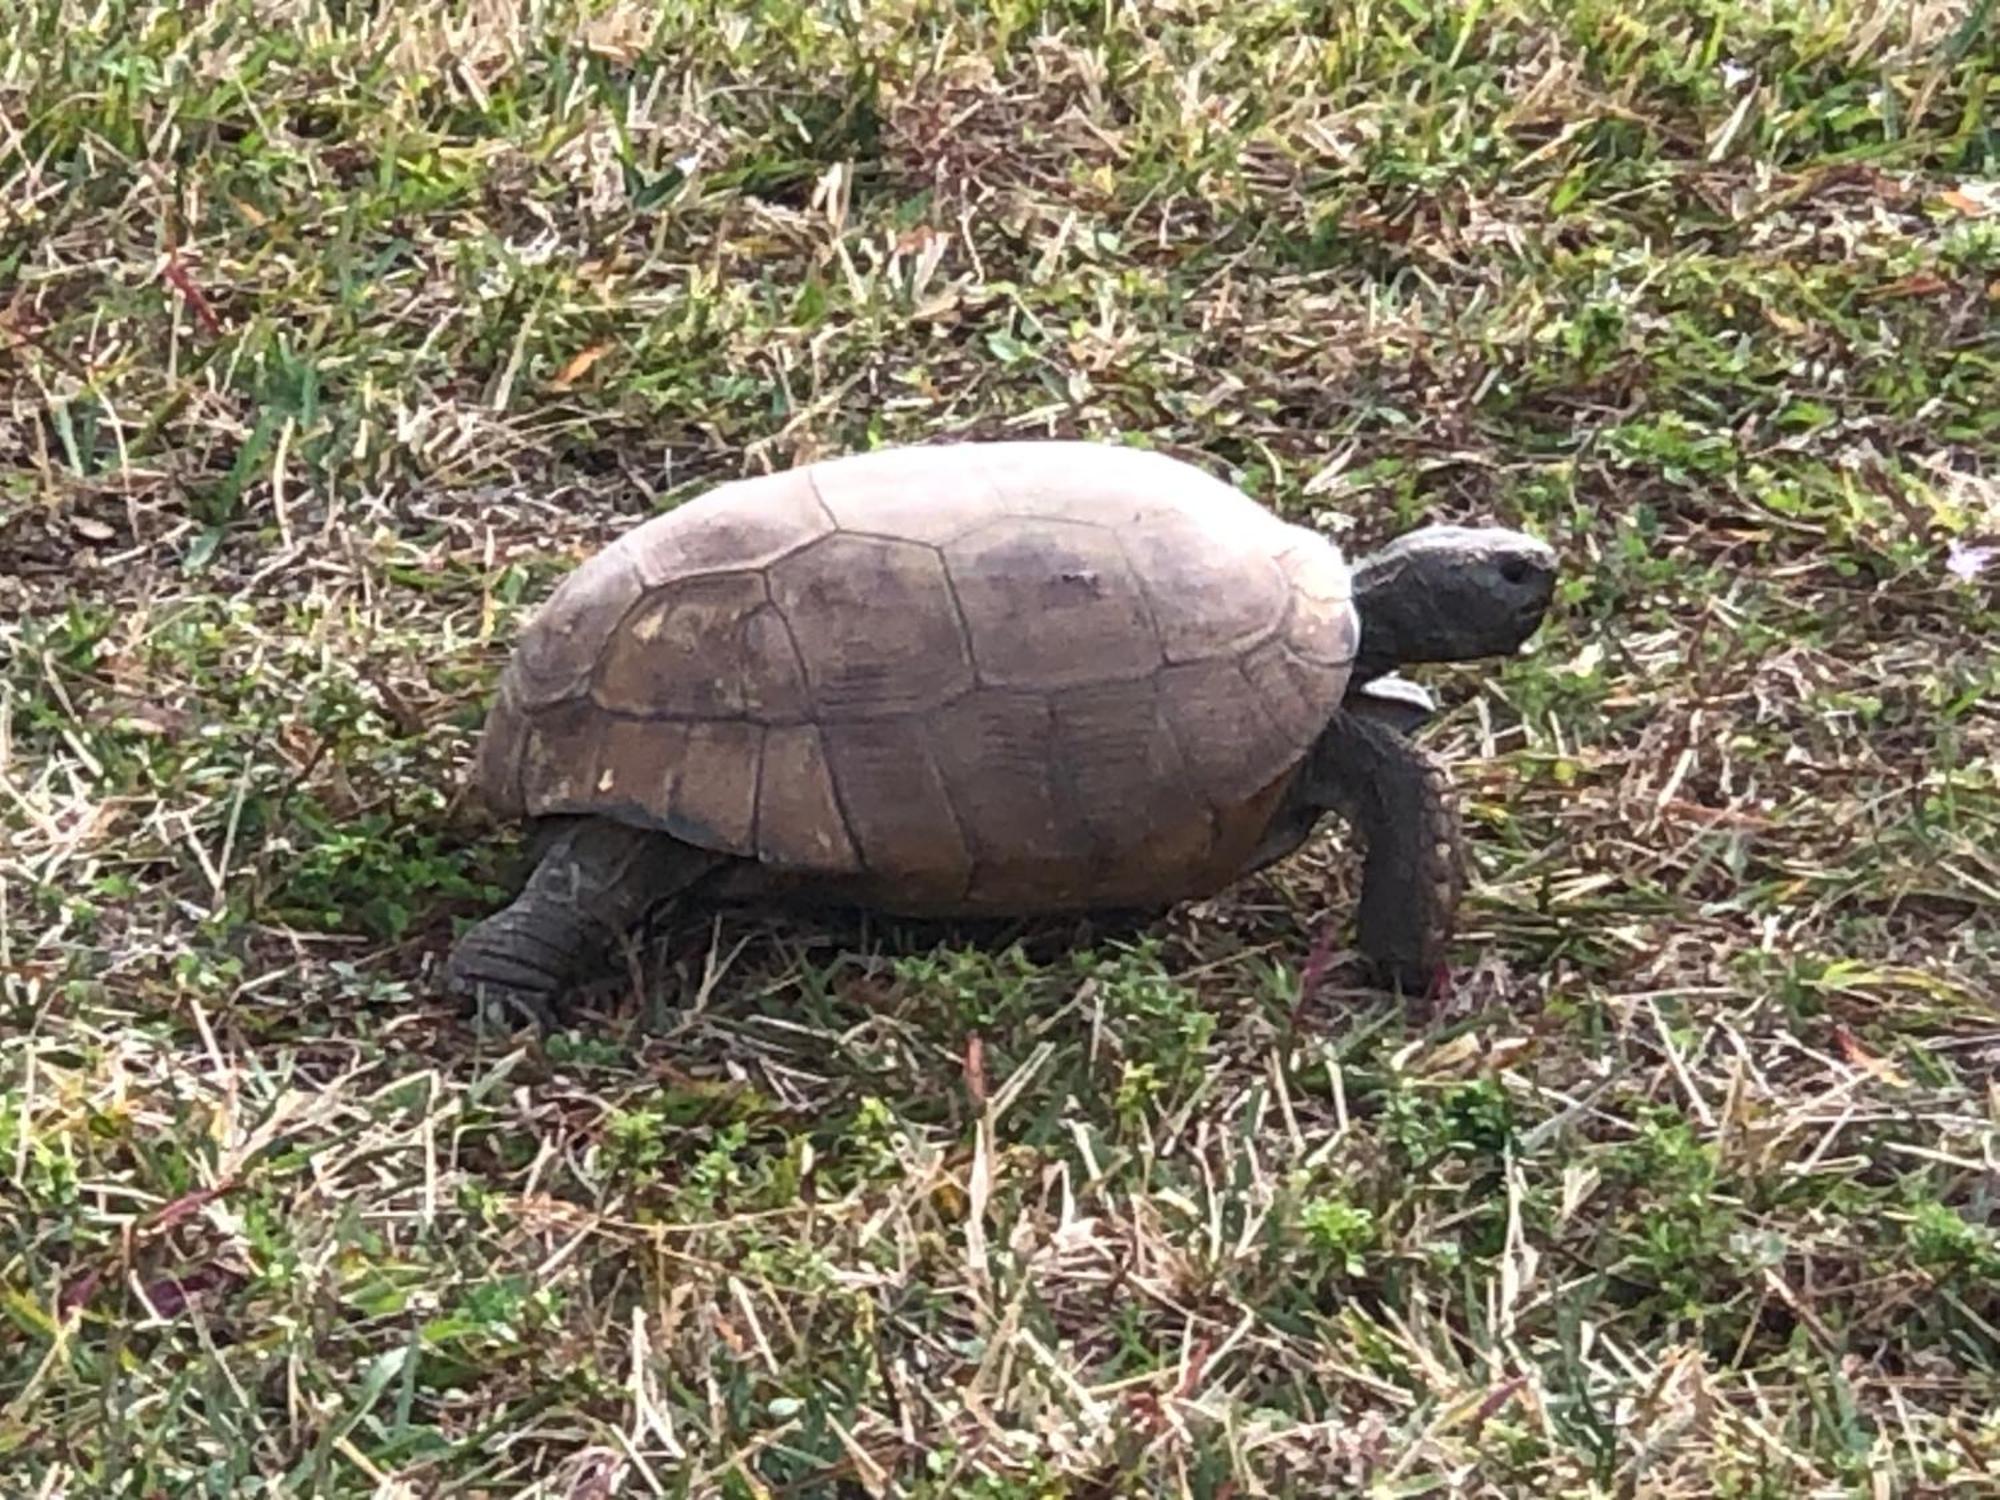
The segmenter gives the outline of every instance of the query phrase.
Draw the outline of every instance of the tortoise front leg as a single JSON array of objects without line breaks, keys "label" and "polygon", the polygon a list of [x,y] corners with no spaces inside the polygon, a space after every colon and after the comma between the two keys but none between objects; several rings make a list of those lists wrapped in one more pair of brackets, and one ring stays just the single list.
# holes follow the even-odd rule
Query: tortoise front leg
[{"label": "tortoise front leg", "polygon": [[688,889],[725,859],[661,833],[593,817],[575,820],[537,838],[539,858],[520,895],[511,904],[474,926],[460,939],[445,968],[445,986],[483,1011],[488,1004],[508,1007],[544,1030],[555,1027],[558,1001],[575,983],[603,965],[610,948],[661,902]]},{"label": "tortoise front leg", "polygon": [[1427,993],[1443,971],[1465,882],[1462,832],[1443,763],[1358,704],[1335,713],[1316,745],[1305,791],[1314,801],[1342,816],[1366,845],[1357,923],[1358,945],[1379,984],[1413,994]]}]

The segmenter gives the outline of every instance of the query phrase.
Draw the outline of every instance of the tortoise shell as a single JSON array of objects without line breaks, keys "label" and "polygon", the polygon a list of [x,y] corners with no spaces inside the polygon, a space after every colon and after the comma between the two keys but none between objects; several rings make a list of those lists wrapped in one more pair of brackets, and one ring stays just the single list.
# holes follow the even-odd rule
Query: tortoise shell
[{"label": "tortoise shell", "polygon": [[633,529],[571,573],[530,624],[503,674],[474,770],[481,797],[499,817],[593,814],[661,830],[696,845],[759,863],[768,874],[911,915],[1165,904],[1218,890],[1245,868],[1301,760],[1341,700],[1359,637],[1347,568],[1337,548],[1193,466],[1142,449],[1041,440],[891,448],[722,485]]}]

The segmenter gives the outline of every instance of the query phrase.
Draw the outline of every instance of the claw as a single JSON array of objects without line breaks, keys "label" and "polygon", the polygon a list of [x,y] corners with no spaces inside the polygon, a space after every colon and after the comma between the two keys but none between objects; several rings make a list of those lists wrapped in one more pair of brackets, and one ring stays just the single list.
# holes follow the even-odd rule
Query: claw
[{"label": "claw", "polygon": [[561,1019],[554,1007],[542,997],[515,992],[502,992],[496,1005],[482,996],[479,1019],[482,1024],[497,1025],[506,1013],[512,1013],[543,1037],[547,1036],[561,1029]]},{"label": "claw", "polygon": [[1427,965],[1421,962],[1381,959],[1369,964],[1367,968],[1368,975],[1376,987],[1401,997],[1434,1001],[1449,995],[1451,986],[1449,967],[1441,962]]},{"label": "claw", "polygon": [[475,1025],[482,1030],[509,1033],[519,1030],[523,1022],[544,1037],[562,1028],[561,1018],[551,997],[509,985],[448,976],[444,990],[464,1002]]}]

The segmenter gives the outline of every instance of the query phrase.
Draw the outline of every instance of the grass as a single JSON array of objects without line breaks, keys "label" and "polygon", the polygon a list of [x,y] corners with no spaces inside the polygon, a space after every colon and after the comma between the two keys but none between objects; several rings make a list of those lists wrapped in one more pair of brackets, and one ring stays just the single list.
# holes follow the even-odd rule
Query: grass
[{"label": "grass", "polygon": [[[1975,548],[2000,538],[2000,23],[1989,0],[1033,3],[384,5],[0,0],[0,479],[0,1493],[27,1496],[1638,1496],[1970,1496],[2000,1493],[2000,929],[2000,610]],[[853,923],[693,915],[575,1030],[544,1045],[478,1036],[429,983],[442,949],[506,882],[508,849],[456,790],[498,662],[553,578],[623,527],[716,481],[884,441],[999,433],[1123,435],[1196,459],[1359,551],[1428,518],[1523,524],[1560,547],[1566,582],[1533,652],[1490,668],[1432,673],[1478,857],[1451,999],[1420,1015],[1339,982],[1354,869],[1335,832],[1269,875],[1137,932],[1062,931],[958,948]]]}]

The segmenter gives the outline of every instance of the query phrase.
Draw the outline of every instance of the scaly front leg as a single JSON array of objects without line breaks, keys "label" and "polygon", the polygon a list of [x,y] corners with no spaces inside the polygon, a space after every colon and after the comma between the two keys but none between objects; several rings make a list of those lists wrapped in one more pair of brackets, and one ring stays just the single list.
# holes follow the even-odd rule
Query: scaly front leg
[{"label": "scaly front leg", "polygon": [[1336,712],[1317,744],[1306,790],[1314,800],[1343,817],[1363,841],[1366,849],[1357,925],[1358,945],[1380,984],[1412,994],[1427,994],[1443,971],[1465,882],[1465,861],[1460,823],[1443,763],[1364,710]]},{"label": "scaly front leg", "polygon": [[543,845],[538,864],[515,901],[470,929],[455,947],[445,970],[445,986],[483,1012],[489,1004],[510,1009],[545,1031],[557,1025],[559,1002],[571,987],[603,964],[612,946],[661,902],[683,892],[724,862],[723,857],[657,832],[598,818],[583,818],[560,830]]}]

